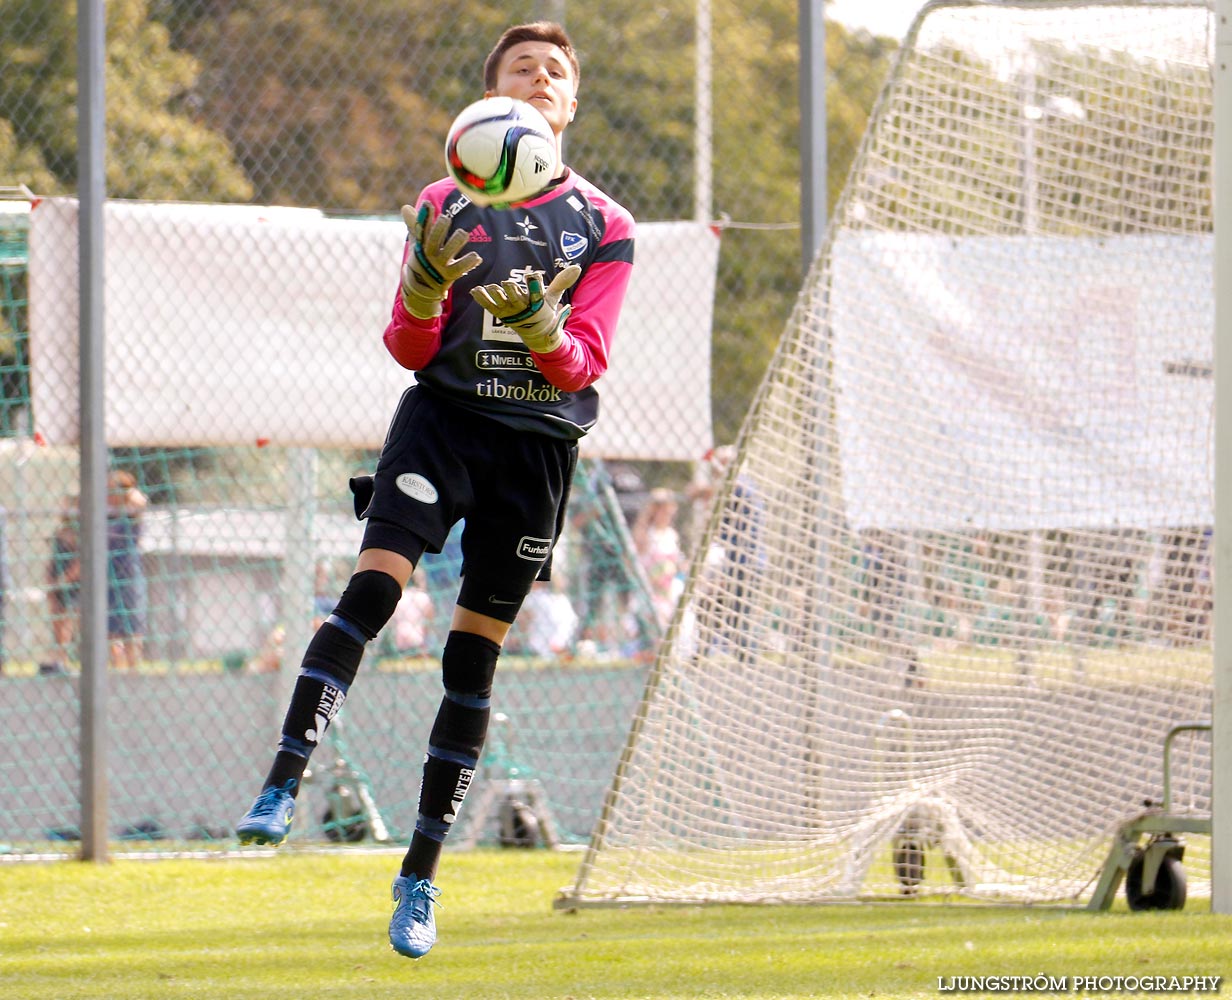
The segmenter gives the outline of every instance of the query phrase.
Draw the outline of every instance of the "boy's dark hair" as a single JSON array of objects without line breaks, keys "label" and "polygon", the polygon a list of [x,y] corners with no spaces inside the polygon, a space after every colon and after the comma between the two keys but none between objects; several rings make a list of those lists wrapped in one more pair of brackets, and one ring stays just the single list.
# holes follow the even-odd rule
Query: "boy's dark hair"
[{"label": "boy's dark hair", "polygon": [[550,21],[538,21],[513,26],[506,29],[484,62],[484,89],[495,90],[500,62],[504,54],[512,47],[523,42],[534,41],[550,43],[561,49],[567,57],[573,73],[575,91],[580,81],[580,65],[575,50],[567,33],[560,24]]}]

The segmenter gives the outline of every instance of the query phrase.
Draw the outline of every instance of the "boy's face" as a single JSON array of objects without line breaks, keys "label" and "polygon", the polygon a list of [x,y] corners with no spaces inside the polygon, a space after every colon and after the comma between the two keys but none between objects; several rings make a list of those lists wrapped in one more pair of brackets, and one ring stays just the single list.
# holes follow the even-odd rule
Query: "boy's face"
[{"label": "boy's face", "polygon": [[548,42],[528,41],[514,45],[504,53],[499,65],[495,89],[485,92],[485,97],[507,96],[526,101],[536,107],[545,117],[557,135],[561,134],[572,120],[576,109],[575,85],[569,60],[560,48]]}]

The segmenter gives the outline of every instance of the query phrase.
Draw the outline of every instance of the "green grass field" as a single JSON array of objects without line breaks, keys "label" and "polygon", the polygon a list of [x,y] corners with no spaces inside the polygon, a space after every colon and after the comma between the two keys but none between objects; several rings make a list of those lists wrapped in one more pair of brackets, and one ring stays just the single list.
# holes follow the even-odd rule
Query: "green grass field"
[{"label": "green grass field", "polygon": [[7,1000],[280,1000],[284,998],[485,998],[667,998],[940,997],[954,976],[1232,976],[1232,917],[1210,914],[1206,900],[1194,900],[1182,912],[1089,914],[1083,911],[918,903],[823,906],[595,909],[566,914],[552,909],[555,892],[573,880],[581,856],[575,853],[494,849],[448,854],[438,881],[445,891],[437,914],[440,939],[432,953],[418,963],[398,957],[387,946],[388,888],[399,858],[390,854],[320,854],[292,851],[267,858],[8,864],[0,866],[0,998]]}]

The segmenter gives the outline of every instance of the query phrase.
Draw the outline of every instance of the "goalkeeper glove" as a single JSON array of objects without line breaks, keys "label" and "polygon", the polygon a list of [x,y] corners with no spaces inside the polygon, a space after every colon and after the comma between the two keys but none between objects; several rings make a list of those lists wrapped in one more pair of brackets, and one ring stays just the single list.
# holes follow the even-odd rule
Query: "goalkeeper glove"
[{"label": "goalkeeper glove", "polygon": [[403,304],[414,317],[426,320],[439,316],[442,311],[442,303],[452,283],[481,263],[481,257],[473,251],[460,258],[455,257],[469,240],[469,232],[461,229],[449,234],[449,218],[442,216],[433,220],[433,207],[425,201],[416,212],[409,204],[402,206],[401,213],[414,243],[402,270],[401,289]]},{"label": "goalkeeper glove", "polygon": [[556,276],[544,290],[542,271],[531,271],[527,276],[525,289],[513,279],[497,284],[479,286],[471,290],[472,298],[483,308],[516,332],[530,350],[538,354],[550,353],[560,347],[563,342],[562,330],[572,306],[559,307],[561,297],[579,278],[582,269],[576,265],[569,265]]}]

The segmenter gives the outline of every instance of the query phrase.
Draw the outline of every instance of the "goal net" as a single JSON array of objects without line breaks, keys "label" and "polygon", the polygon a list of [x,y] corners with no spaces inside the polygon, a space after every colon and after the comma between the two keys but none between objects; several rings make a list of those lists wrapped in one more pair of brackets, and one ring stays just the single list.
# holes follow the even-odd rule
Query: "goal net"
[{"label": "goal net", "polygon": [[[990,901],[1075,902],[1090,894],[1118,826],[1164,795],[1163,743],[1172,726],[1211,716],[1212,330],[1213,320],[1211,188],[1213,16],[1205,4],[936,3],[924,9],[905,41],[823,245],[744,427],[683,597],[648,681],[583,865],[557,905],[651,902],[772,902],[958,894]],[[1170,811],[1210,814],[1209,735],[1196,731],[1175,743],[1169,771]],[[1192,842],[1186,860],[1192,893],[1209,879],[1208,844]]]}]

